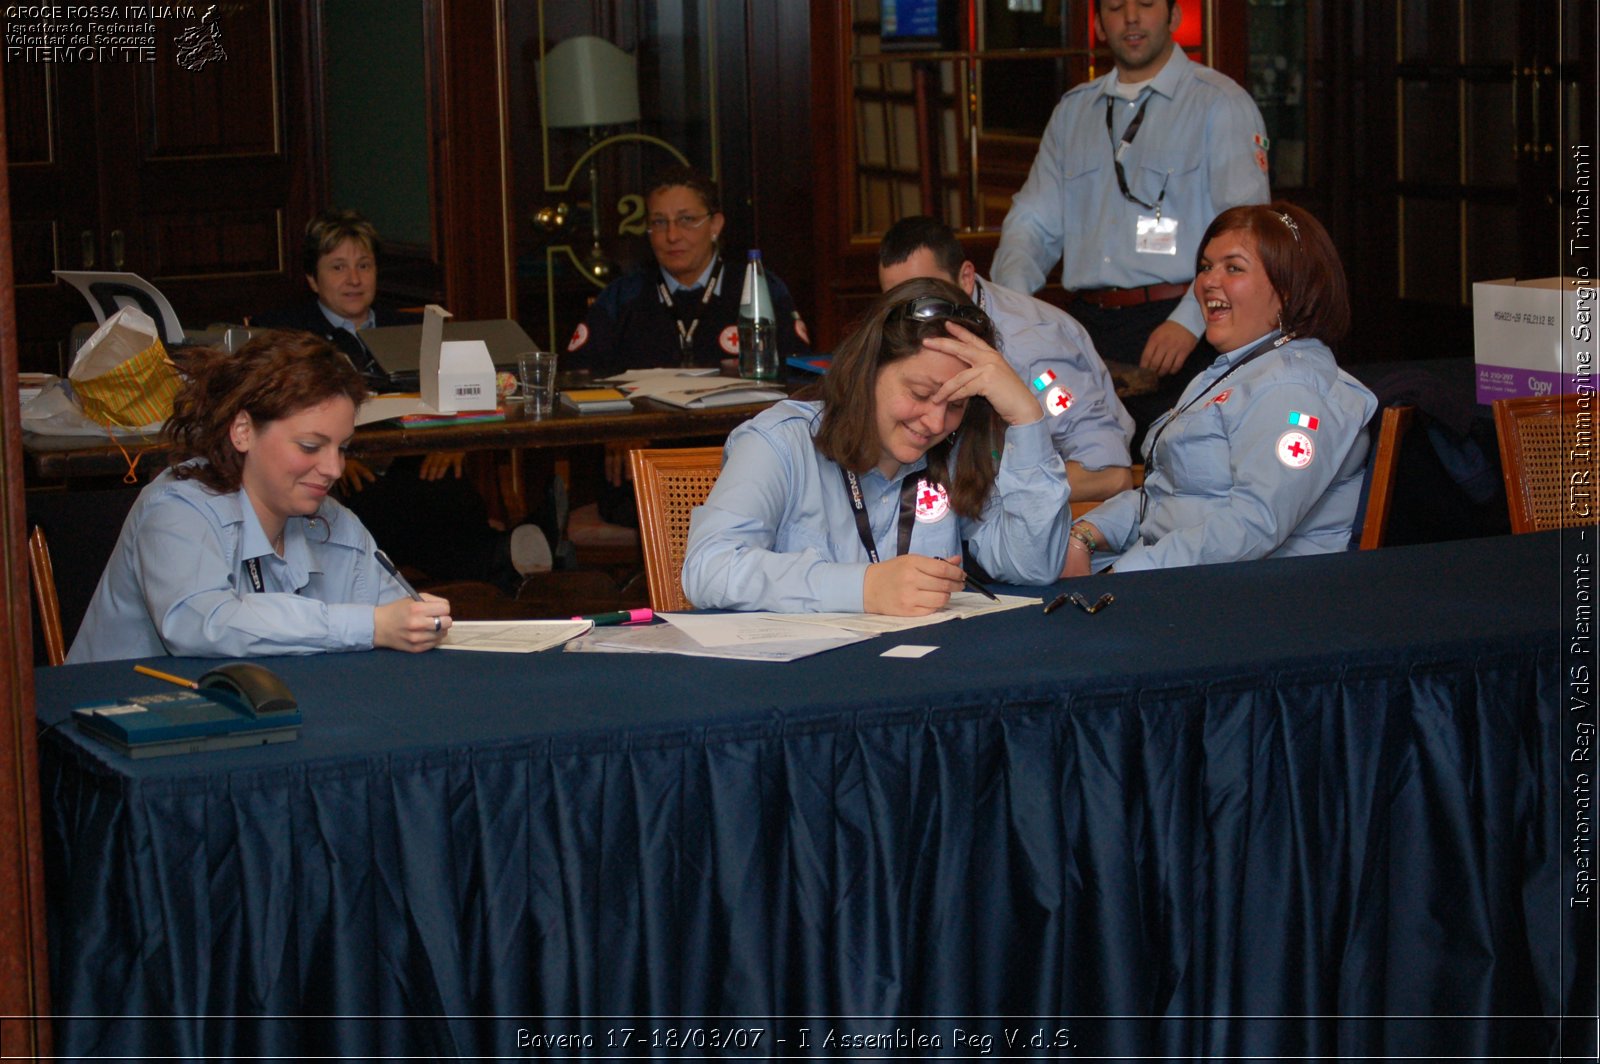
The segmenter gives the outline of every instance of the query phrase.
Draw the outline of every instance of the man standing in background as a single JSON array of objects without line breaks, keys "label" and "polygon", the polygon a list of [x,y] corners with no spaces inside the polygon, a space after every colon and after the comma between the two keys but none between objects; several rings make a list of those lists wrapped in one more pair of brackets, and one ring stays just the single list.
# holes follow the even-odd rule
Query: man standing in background
[{"label": "man standing in background", "polygon": [[1202,346],[1202,308],[1189,294],[1199,238],[1213,218],[1230,205],[1269,202],[1265,126],[1254,100],[1230,78],[1190,60],[1172,39],[1183,14],[1175,0],[1097,0],[1095,29],[1113,55],[1114,70],[1067,92],[1052,114],[1030,173],[1006,217],[991,273],[997,283],[1020,292],[1038,291],[1058,259],[1062,264],[1062,285],[1071,294],[1070,313],[1085,326],[1102,358],[1140,364],[1162,376],[1160,391],[1124,401],[1136,423],[1135,454],[1148,423],[1171,406],[1189,380],[1210,362],[1213,352]]}]

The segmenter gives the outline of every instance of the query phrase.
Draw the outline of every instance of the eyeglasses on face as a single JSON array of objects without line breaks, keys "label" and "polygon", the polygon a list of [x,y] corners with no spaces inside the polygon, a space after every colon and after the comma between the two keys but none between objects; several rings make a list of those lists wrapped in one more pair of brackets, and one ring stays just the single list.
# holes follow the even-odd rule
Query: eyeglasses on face
[{"label": "eyeglasses on face", "polygon": [[890,322],[904,318],[927,322],[954,320],[970,327],[982,330],[990,328],[990,319],[981,309],[971,304],[957,303],[939,296],[921,296],[908,301],[896,307],[889,317]]},{"label": "eyeglasses on face", "polygon": [[649,230],[655,233],[664,233],[674,226],[681,230],[688,231],[696,230],[704,226],[713,212],[706,212],[698,215],[680,214],[671,218],[660,216],[651,217],[646,223]]}]

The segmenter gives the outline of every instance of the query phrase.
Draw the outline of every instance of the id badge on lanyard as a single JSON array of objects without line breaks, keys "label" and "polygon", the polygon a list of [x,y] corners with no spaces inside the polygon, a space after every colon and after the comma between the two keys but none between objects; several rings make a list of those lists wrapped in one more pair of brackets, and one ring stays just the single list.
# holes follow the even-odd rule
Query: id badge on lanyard
[{"label": "id badge on lanyard", "polygon": [[1177,240],[1178,220],[1171,217],[1164,217],[1158,207],[1156,214],[1152,216],[1142,214],[1137,217],[1135,249],[1137,253],[1146,254],[1177,255]]}]

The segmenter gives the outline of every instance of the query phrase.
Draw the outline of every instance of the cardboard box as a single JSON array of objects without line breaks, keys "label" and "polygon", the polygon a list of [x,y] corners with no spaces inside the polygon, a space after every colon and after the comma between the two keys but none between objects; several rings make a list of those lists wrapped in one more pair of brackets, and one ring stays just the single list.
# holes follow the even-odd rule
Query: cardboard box
[{"label": "cardboard box", "polygon": [[1477,401],[1483,405],[1502,398],[1575,392],[1580,378],[1593,382],[1595,349],[1594,337],[1597,291],[1594,282],[1554,277],[1522,281],[1507,279],[1473,283],[1473,311]]},{"label": "cardboard box", "polygon": [[419,385],[423,402],[440,413],[446,414],[495,408],[497,404],[494,367],[486,344],[482,340],[442,341],[443,323],[449,312],[431,304],[424,309],[419,362]]}]

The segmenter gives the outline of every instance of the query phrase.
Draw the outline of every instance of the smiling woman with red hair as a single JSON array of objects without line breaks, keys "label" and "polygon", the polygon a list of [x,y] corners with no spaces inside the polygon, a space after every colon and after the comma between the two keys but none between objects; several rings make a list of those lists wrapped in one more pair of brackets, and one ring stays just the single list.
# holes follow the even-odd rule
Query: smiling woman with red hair
[{"label": "smiling woman with red hair", "polygon": [[1144,444],[1144,486],[1116,495],[1073,525],[1062,576],[1077,576],[1112,564],[1120,571],[1330,552],[1347,549],[1359,500],[1369,442],[1364,428],[1378,405],[1370,391],[1339,368],[1329,344],[1343,337],[1350,315],[1344,271],[1328,234],[1309,213],[1289,203],[1232,207],[1216,217],[1201,241],[1192,293],[1204,312],[1206,338],[1220,354],[1184,391],[1175,408],[1152,424]]},{"label": "smiling woman with red hair", "polygon": [[268,332],[255,337],[235,354],[209,349],[183,351],[180,365],[185,381],[165,430],[172,465],[143,490],[129,515],[67,659],[71,663],[165,655],[230,657],[368,649],[378,646],[415,651],[436,647],[450,626],[449,602],[429,595],[416,602],[376,560],[374,541],[356,517],[328,495],[344,467],[344,449],[353,433],[356,408],[366,395],[365,383],[346,357],[324,341],[303,333]]}]

